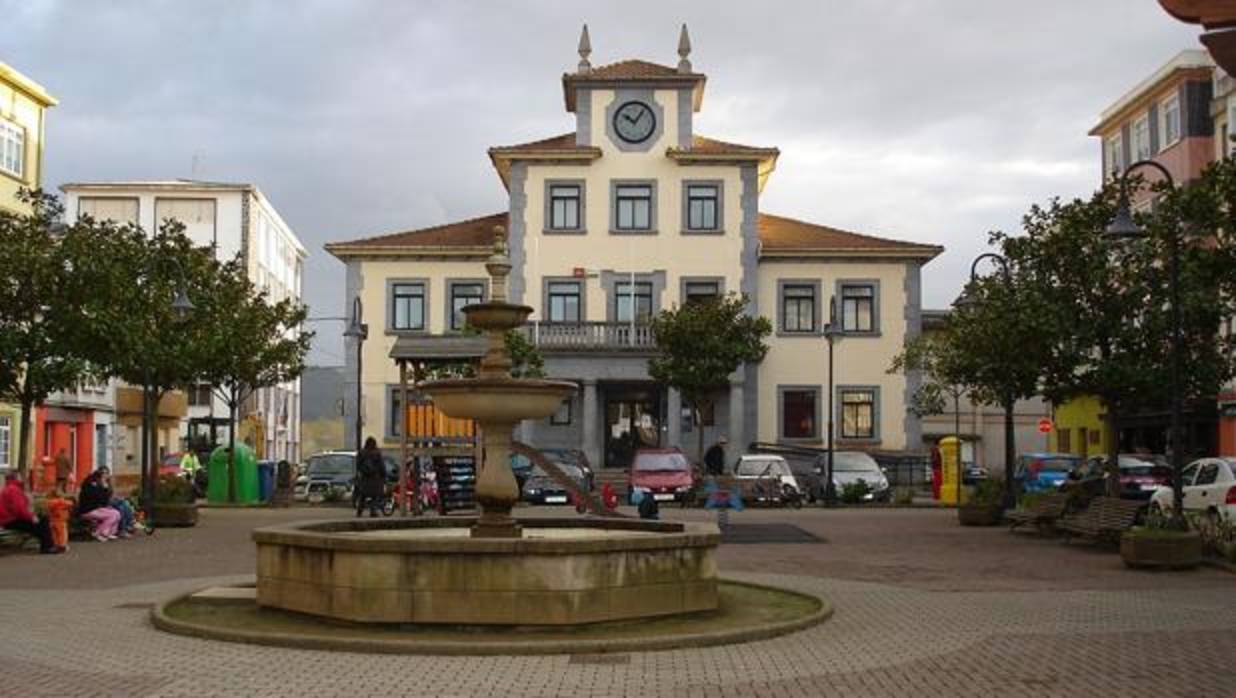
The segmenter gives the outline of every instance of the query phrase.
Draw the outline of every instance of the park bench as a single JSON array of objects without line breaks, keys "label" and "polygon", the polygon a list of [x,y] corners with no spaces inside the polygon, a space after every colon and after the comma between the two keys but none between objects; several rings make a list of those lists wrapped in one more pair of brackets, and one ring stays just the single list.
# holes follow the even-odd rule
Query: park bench
[{"label": "park bench", "polygon": [[0,546],[6,547],[10,546],[17,549],[23,548],[29,541],[33,540],[33,536],[25,532],[12,530],[0,527]]},{"label": "park bench", "polygon": [[1052,493],[1043,496],[1027,509],[1006,512],[1004,519],[1011,522],[1009,530],[1012,531],[1022,525],[1031,524],[1037,527],[1052,526],[1062,517],[1066,514],[1070,501],[1070,496],[1065,493]]},{"label": "park bench", "polygon": [[1145,502],[1104,496],[1094,498],[1084,511],[1062,517],[1056,527],[1070,536],[1074,535],[1096,539],[1118,540],[1120,535],[1134,525],[1146,505]]}]

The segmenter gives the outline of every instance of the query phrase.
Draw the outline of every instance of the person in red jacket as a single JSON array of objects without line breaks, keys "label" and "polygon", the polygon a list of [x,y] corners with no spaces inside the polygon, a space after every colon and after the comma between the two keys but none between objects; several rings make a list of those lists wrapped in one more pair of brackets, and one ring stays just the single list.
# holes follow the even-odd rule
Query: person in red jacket
[{"label": "person in red jacket", "polygon": [[29,503],[19,475],[11,472],[5,476],[5,483],[0,492],[0,527],[33,535],[39,539],[41,553],[46,554],[60,553],[65,550],[54,545],[49,524],[46,518],[40,519],[30,510]]}]

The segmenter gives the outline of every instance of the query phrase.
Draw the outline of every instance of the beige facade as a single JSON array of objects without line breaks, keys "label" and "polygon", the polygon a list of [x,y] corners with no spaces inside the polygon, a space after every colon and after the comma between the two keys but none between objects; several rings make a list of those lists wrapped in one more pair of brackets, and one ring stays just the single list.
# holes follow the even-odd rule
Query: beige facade
[{"label": "beige facade", "polygon": [[[755,440],[821,446],[826,438],[828,377],[824,330],[835,297],[838,322],[849,330],[836,346],[835,411],[839,441],[847,447],[896,451],[920,448],[919,423],[904,408],[915,378],[886,373],[905,339],[919,332],[920,268],[942,251],[940,247],[857,234],[760,212],[759,197],[780,153],[774,148],[737,145],[701,136],[694,129],[694,116],[702,107],[705,78],[684,61],[676,68],[634,60],[580,70],[563,76],[564,100],[575,121],[575,131],[532,143],[492,148],[488,153],[510,198],[507,211],[449,225],[329,244],[326,249],[347,264],[347,308],[359,296],[370,331],[363,350],[363,429],[393,449],[399,444],[396,358],[414,362],[432,359],[434,341],[451,337],[453,308],[486,279],[483,265],[497,225],[507,230],[511,251],[510,296],[535,310],[525,333],[543,354],[550,376],[577,382],[581,390],[551,419],[522,425],[520,437],[536,446],[580,448],[594,465],[621,467],[636,446],[679,446],[694,456],[701,428],[706,446],[726,435],[733,457]],[[738,370],[717,392],[702,425],[695,423],[676,392],[654,385],[647,375],[647,360],[656,350],[646,322],[656,313],[703,295],[745,293],[753,311],[771,319],[775,329],[765,361]],[[354,382],[356,346],[348,345],[348,377]],[[356,431],[349,415],[349,442]]]}]

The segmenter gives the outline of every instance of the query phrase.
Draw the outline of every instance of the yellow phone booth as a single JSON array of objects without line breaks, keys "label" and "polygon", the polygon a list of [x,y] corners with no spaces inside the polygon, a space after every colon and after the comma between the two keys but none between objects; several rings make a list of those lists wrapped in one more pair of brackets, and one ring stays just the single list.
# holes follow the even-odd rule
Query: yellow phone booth
[{"label": "yellow phone booth", "polygon": [[960,453],[960,440],[953,436],[943,437],[938,443],[941,457],[941,469],[942,475],[939,502],[957,505],[959,496],[964,500],[964,489],[960,487],[961,480]]}]

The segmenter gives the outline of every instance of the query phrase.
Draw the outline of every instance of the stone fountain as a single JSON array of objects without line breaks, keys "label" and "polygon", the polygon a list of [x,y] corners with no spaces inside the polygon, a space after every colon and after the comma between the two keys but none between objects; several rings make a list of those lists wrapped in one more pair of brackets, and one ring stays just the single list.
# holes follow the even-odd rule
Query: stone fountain
[{"label": "stone fountain", "polygon": [[476,377],[436,380],[419,385],[444,414],[477,421],[484,448],[475,490],[480,516],[401,519],[353,519],[274,526],[253,531],[258,550],[256,600],[259,606],[363,623],[482,625],[573,625],[716,610],[719,602],[715,550],[721,539],[715,524],[645,521],[633,518],[514,518],[510,512],[520,496],[509,459],[512,430],[521,419],[547,418],[576,387],[569,382],[512,378],[504,333],[525,323],[533,308],[506,302],[506,278],[510,270],[504,231],[497,228],[493,252],[486,265],[491,277],[491,301],[463,308],[471,325],[487,333],[488,345]]},{"label": "stone fountain", "polygon": [[513,429],[521,420],[547,418],[576,388],[572,382],[514,378],[509,374],[513,363],[505,347],[505,333],[524,324],[534,309],[528,306],[508,303],[506,295],[507,277],[511,267],[503,228],[496,225],[494,251],[485,264],[491,278],[490,301],[462,308],[470,326],[483,331],[487,338],[487,350],[480,363],[477,378],[426,381],[418,387],[430,396],[435,406],[449,417],[473,419],[479,427],[485,456],[477,477],[475,494],[482,513],[470,533],[475,538],[521,538],[521,528],[510,513],[521,494],[509,464]]}]

